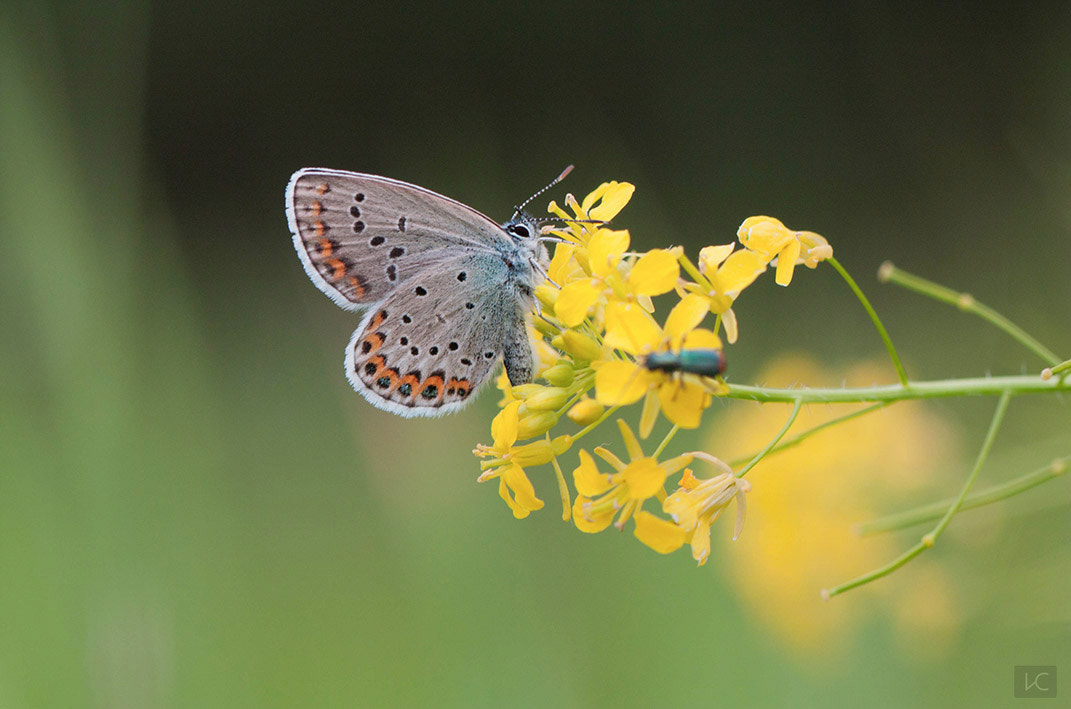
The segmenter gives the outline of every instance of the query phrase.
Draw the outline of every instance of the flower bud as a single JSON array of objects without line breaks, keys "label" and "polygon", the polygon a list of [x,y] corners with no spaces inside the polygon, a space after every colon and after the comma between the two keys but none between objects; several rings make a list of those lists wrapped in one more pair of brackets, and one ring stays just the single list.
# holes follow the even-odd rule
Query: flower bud
[{"label": "flower bud", "polygon": [[525,399],[525,405],[528,411],[547,411],[557,409],[561,407],[568,401],[570,394],[569,390],[559,387],[540,387],[540,391],[534,392]]},{"label": "flower bud", "polygon": [[585,426],[595,422],[603,413],[604,407],[591,398],[585,397],[572,407],[567,414],[568,418],[578,425]]},{"label": "flower bud", "polygon": [[560,290],[549,283],[544,283],[535,288],[534,293],[537,299],[545,312],[552,315]]},{"label": "flower bud", "polygon": [[602,346],[596,341],[590,337],[573,330],[566,330],[553,340],[552,344],[559,349],[568,353],[578,360],[591,361],[598,359],[602,352]]},{"label": "flower bud", "polygon": [[523,440],[539,436],[548,431],[555,426],[558,420],[558,415],[553,411],[535,411],[520,418],[518,426],[518,438]]},{"label": "flower bud", "polygon": [[567,362],[562,360],[542,373],[542,378],[557,387],[566,387],[573,383],[575,376],[573,367]]}]

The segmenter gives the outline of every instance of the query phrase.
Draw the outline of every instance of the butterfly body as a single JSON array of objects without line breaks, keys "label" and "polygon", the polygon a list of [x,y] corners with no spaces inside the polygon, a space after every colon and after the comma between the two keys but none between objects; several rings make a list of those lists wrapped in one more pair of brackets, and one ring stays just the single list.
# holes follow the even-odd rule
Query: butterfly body
[{"label": "butterfly body", "polygon": [[679,352],[653,352],[647,355],[643,361],[643,366],[652,371],[662,371],[668,373],[680,372],[710,377],[718,376],[724,372],[726,367],[726,361],[722,350],[711,348],[684,349]]},{"label": "butterfly body", "polygon": [[489,377],[501,357],[512,383],[531,381],[534,361],[526,324],[533,305],[533,291],[543,277],[538,266],[546,263],[546,251],[539,241],[538,222],[522,212],[502,225],[471,208],[424,188],[380,176],[308,167],[293,174],[286,191],[287,215],[295,247],[310,279],[341,308],[367,310],[345,351],[345,374],[355,389],[376,407],[404,416],[436,416],[462,408]]}]

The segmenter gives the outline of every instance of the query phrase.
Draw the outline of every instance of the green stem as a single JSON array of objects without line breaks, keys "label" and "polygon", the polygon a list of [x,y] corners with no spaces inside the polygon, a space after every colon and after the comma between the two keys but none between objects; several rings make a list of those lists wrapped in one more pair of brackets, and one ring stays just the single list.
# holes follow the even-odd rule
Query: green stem
[{"label": "green stem", "polygon": [[701,286],[705,290],[711,290],[712,286],[710,282],[690,260],[687,256],[682,253],[678,258],[678,262],[688,275],[692,278],[694,282]]},{"label": "green stem", "polygon": [[675,424],[670,430],[656,449],[652,455],[653,458],[657,459],[665,449],[679,430],[680,426]]},{"label": "green stem", "polygon": [[[880,402],[825,422],[803,432],[779,444],[770,450],[768,454],[774,454],[799,444],[813,435],[823,430],[885,407],[888,402]],[[734,467],[751,459],[751,455],[729,462]]]},{"label": "green stem", "polygon": [[908,382],[908,377],[888,333],[873,307],[854,280],[833,256],[827,260],[846,282],[859,300],[869,315],[885,345],[890,357],[897,372],[898,378],[902,385],[907,386]]},{"label": "green stem", "polygon": [[730,384],[729,392],[723,397],[768,402],[788,403],[801,399],[806,403],[836,403],[889,402],[910,399],[921,399],[978,395],[992,396],[1010,392],[1014,394],[1047,393],[1062,391],[1071,391],[1071,382],[1055,378],[1045,380],[1035,375],[1009,376],[910,382],[907,386],[899,384],[852,388],[768,388],[749,385]]},{"label": "green stem", "polygon": [[[963,503],[961,510],[971,509],[991,504],[1011,497],[1024,492],[1064,474],[1071,463],[1071,456],[1055,460],[1048,465],[1001,484],[996,485],[968,497]],[[862,537],[901,529],[940,518],[953,502],[952,498],[862,523],[855,530]]]},{"label": "green stem", "polygon": [[1050,376],[1056,374],[1062,374],[1071,371],[1071,358],[1054,366],[1050,368]]},{"label": "green stem", "polygon": [[620,406],[615,406],[610,408],[609,408],[596,420],[576,433],[572,435],[572,440],[575,441],[585,436],[600,425],[620,408]]},{"label": "green stem", "polygon": [[931,533],[923,537],[923,542],[933,546],[950,521],[953,515],[959,511],[991,449],[994,440],[999,429],[1011,398],[1010,392],[1004,392],[999,401],[984,442],[977,458],[975,464],[956,499]]},{"label": "green stem", "polygon": [[787,421],[775,437],[742,469],[736,473],[736,477],[741,478],[748,472],[764,457],[768,454],[787,432],[795,421],[802,407],[802,400],[797,399]]},{"label": "green stem", "polygon": [[951,518],[961,507],[982,466],[987,458],[1001,424],[1011,397],[1010,392],[1004,392],[998,403],[985,438],[974,465],[956,499],[948,508],[938,524],[915,545],[902,555],[888,564],[844,584],[822,592],[823,597],[827,599],[876,580],[889,574],[926,550],[933,547],[940,535],[947,526]]},{"label": "green stem", "polygon": [[970,294],[956,291],[923,278],[906,272],[896,267],[890,262],[886,262],[879,268],[878,277],[881,282],[890,282],[918,293],[955,306],[961,310],[975,314],[1006,333],[1051,365],[1057,365],[1062,359],[1004,316],[973,298]]}]

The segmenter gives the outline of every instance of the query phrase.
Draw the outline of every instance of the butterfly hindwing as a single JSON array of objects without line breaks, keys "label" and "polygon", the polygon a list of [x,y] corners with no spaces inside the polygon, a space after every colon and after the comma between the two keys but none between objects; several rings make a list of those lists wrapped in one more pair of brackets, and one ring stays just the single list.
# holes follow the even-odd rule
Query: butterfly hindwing
[{"label": "butterfly hindwing", "polygon": [[522,368],[532,366],[521,301],[503,285],[507,266],[494,254],[470,252],[451,256],[430,269],[417,273],[367,314],[349,343],[346,354],[346,374],[354,388],[375,406],[403,416],[435,416],[455,411],[465,405],[489,378],[504,350]]},{"label": "butterfly hindwing", "polygon": [[413,276],[461,248],[466,251],[489,251],[508,238],[493,220],[462,204],[418,186],[378,176],[319,168],[307,168],[294,173],[286,190],[286,208],[294,245],[311,280],[342,308],[355,309],[381,301]]}]

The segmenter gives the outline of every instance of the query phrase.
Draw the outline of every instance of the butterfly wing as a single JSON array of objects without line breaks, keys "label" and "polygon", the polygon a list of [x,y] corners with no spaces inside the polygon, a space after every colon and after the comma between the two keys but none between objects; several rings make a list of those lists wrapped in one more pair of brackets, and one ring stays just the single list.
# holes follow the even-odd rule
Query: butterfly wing
[{"label": "butterfly wing", "polygon": [[413,276],[460,246],[485,252],[509,238],[493,220],[467,206],[424,188],[384,177],[322,168],[305,168],[293,174],[286,190],[286,210],[295,248],[310,279],[340,307],[353,310],[382,300]]},{"label": "butterfly wing", "polygon": [[525,328],[524,304],[507,284],[507,267],[499,255],[471,251],[454,255],[431,269],[418,272],[366,315],[347,346],[345,365],[347,376],[354,388],[376,407],[404,416],[436,416],[456,411],[473,398],[480,386],[488,381],[498,359],[505,353],[531,366],[531,348]]}]

